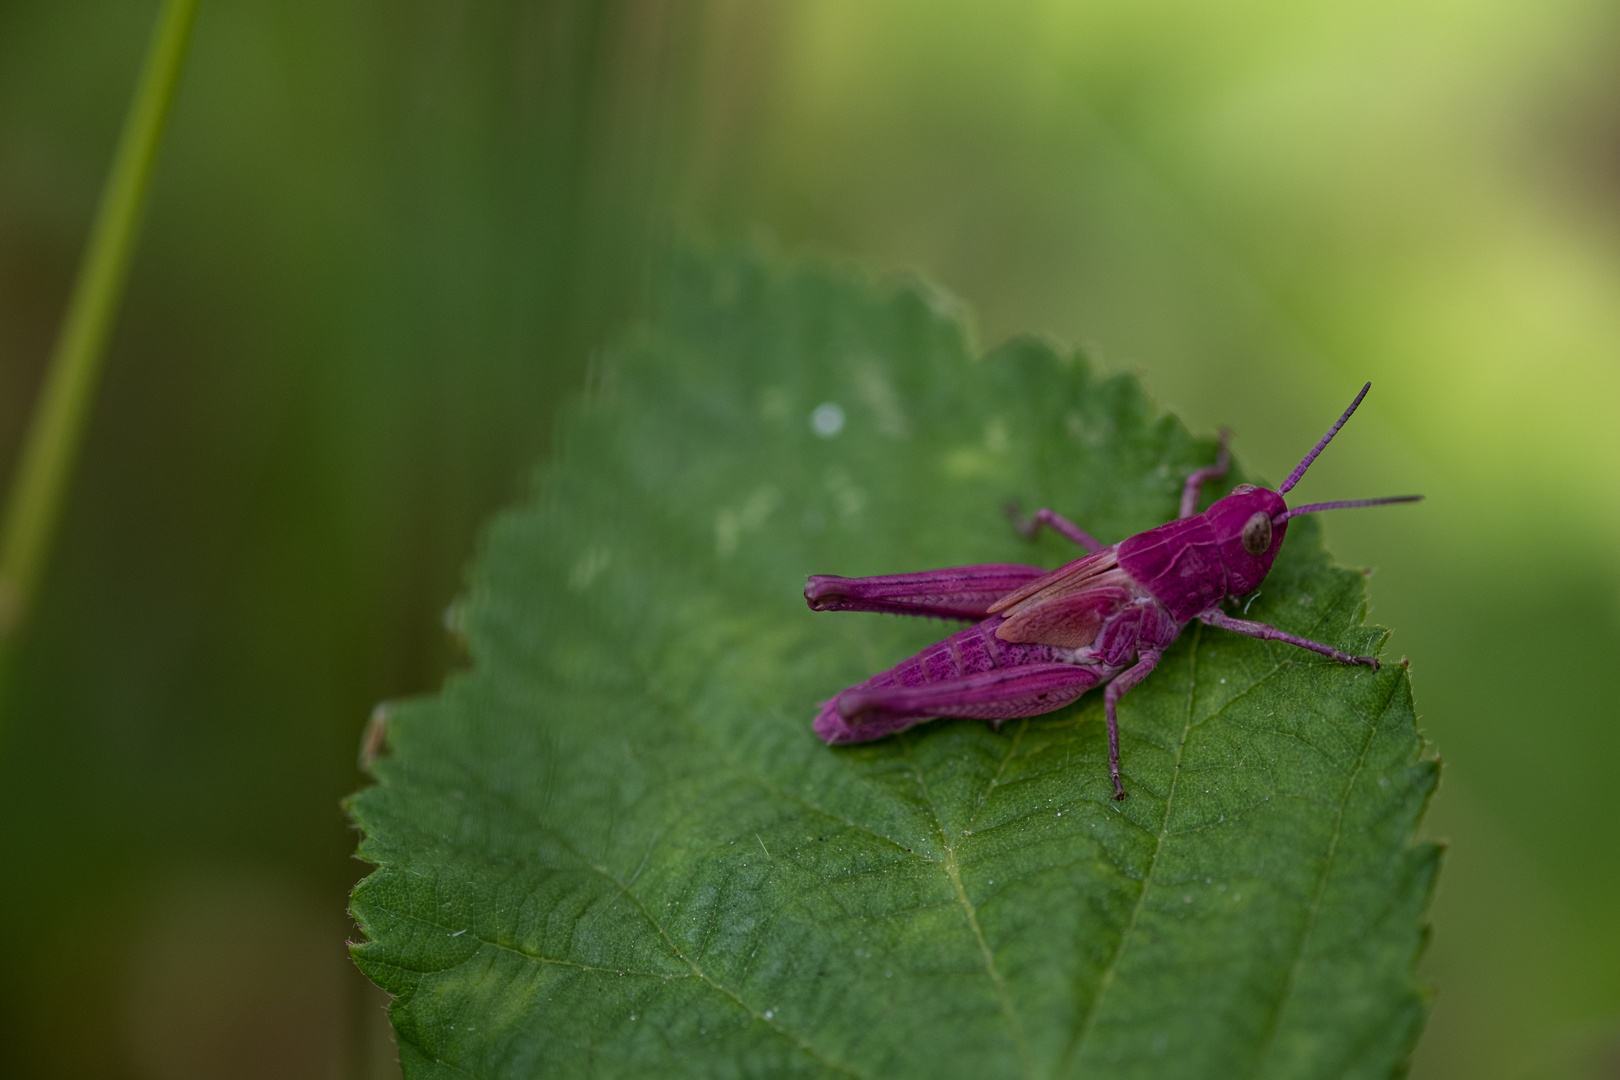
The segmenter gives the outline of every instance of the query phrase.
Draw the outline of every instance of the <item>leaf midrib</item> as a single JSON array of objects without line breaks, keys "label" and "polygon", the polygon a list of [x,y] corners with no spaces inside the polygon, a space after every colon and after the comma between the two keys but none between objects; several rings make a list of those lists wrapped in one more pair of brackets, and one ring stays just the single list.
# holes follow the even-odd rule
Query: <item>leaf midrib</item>
[{"label": "leaf midrib", "polygon": [[1346,810],[1357,781],[1365,768],[1366,760],[1383,720],[1398,689],[1398,683],[1393,685],[1376,718],[1368,727],[1356,764],[1341,793],[1333,831],[1305,922],[1294,946],[1294,958],[1283,987],[1271,1009],[1266,1028],[1260,1040],[1251,1076],[1259,1076],[1270,1057],[1283,1013],[1293,992],[1335,862]]},{"label": "leaf midrib", "polygon": [[1024,1076],[1035,1078],[1034,1065],[1022,1022],[1005,981],[996,964],[994,955],[978,921],[976,909],[967,895],[961,879],[955,848],[924,775],[911,752],[911,736],[902,736],[902,751],[914,774],[936,822],[945,856],[943,865],[971,931],[1011,1032]]},{"label": "leaf midrib", "polygon": [[1194,635],[1189,650],[1189,681],[1184,729],[1177,744],[1170,788],[1167,794],[1163,817],[1149,864],[1130,917],[1089,1008],[1073,1040],[1067,1047],[1057,1075],[1069,1075],[1092,1029],[1104,999],[1111,988],[1120,962],[1133,935],[1164,846],[1174,800],[1178,790],[1186,741],[1191,730],[1196,682],[1197,658],[1202,636],[1202,625],[1194,626]]}]

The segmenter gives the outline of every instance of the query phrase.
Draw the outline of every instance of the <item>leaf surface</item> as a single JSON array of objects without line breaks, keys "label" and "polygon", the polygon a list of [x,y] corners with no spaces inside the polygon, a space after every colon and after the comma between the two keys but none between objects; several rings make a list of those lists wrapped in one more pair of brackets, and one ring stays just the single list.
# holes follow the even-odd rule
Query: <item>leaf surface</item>
[{"label": "leaf surface", "polygon": [[[1121,704],[1125,803],[1110,799],[1101,695],[997,731],[978,721],[937,721],[876,744],[828,749],[809,730],[818,702],[941,636],[956,624],[806,609],[800,593],[807,573],[882,574],[979,562],[1062,563],[1076,554],[1055,537],[1022,541],[999,511],[1006,499],[1057,508],[1109,542],[1173,517],[1182,479],[1214,452],[1152,406],[1131,377],[1095,378],[1083,360],[1022,340],[977,359],[950,303],[920,285],[884,286],[835,270],[713,253],[679,258],[663,282],[658,316],[604,358],[526,505],[495,520],[455,616],[473,661],[436,698],[391,707],[374,786],[350,800],[373,871],[354,892],[359,966],[396,997],[392,1011],[407,1076],[1382,1077],[1398,1070],[1421,1028],[1426,1001],[1411,979],[1438,849],[1410,842],[1438,768],[1422,756],[1405,668],[1345,669],[1304,651],[1190,625],[1156,672]],[[1377,649],[1385,632],[1364,626],[1364,578],[1329,564],[1312,520],[1298,519],[1249,616],[1359,653]]]}]

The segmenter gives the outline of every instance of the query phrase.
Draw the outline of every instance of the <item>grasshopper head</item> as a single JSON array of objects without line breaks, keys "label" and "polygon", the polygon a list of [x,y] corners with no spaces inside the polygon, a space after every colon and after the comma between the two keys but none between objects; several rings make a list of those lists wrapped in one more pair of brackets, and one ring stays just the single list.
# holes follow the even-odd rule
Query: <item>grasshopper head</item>
[{"label": "grasshopper head", "polygon": [[1236,595],[1255,589],[1268,574],[1286,531],[1286,503],[1277,492],[1243,483],[1209,507],[1205,515],[1214,532],[1219,553],[1226,570],[1228,595]]},{"label": "grasshopper head", "polygon": [[1357,408],[1370,389],[1368,383],[1330,429],[1275,492],[1247,484],[1239,485],[1227,496],[1214,503],[1205,514],[1214,529],[1221,557],[1226,568],[1228,595],[1238,595],[1257,587],[1269,572],[1285,533],[1287,520],[1295,515],[1323,510],[1381,505],[1421,500],[1422,496],[1403,496],[1318,503],[1289,508],[1282,497],[1299,482],[1313,462]]}]

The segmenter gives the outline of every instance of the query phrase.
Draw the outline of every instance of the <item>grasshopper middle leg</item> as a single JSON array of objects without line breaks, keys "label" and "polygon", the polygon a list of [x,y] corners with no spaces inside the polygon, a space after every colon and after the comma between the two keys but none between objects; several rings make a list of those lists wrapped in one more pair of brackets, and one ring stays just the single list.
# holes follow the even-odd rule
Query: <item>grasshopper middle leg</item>
[{"label": "grasshopper middle leg", "polygon": [[1116,800],[1124,800],[1127,796],[1120,779],[1120,756],[1117,714],[1117,703],[1127,692],[1141,682],[1156,666],[1163,654],[1158,650],[1145,648],[1140,651],[1138,662],[1132,667],[1121,673],[1108,683],[1105,693],[1105,709],[1109,747],[1109,770]]},{"label": "grasshopper middle leg", "polygon": [[1095,552],[1107,546],[1055,511],[1048,508],[1041,508],[1028,518],[1023,517],[1016,501],[1010,501],[1004,505],[1004,510],[1018,532],[1026,539],[1034,539],[1042,525],[1050,527],[1074,543],[1090,552]]},{"label": "grasshopper middle leg", "polygon": [[1230,429],[1223,428],[1219,435],[1219,448],[1216,462],[1211,466],[1200,468],[1189,475],[1184,485],[1178,518],[1187,518],[1195,513],[1202,494],[1202,487],[1205,482],[1225,475],[1229,467],[1229,456],[1228,445],[1231,434]]}]

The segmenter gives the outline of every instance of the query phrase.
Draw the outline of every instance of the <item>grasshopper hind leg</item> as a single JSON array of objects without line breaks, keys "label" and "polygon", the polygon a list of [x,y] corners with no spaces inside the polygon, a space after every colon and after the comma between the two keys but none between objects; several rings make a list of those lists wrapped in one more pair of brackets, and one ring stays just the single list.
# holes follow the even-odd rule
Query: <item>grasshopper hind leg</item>
[{"label": "grasshopper hind leg", "polygon": [[1044,714],[1064,707],[1101,682],[1105,672],[1074,664],[1045,662],[991,670],[952,679],[912,686],[863,684],[846,690],[824,705],[815,723],[815,733],[831,744],[871,741],[931,719],[946,717],[987,720],[995,722]]},{"label": "grasshopper hind leg", "polygon": [[914,573],[856,578],[814,574],[807,581],[804,592],[808,606],[815,611],[859,611],[977,621],[985,618],[997,600],[1047,573],[1042,568],[1015,564],[981,564]]}]

